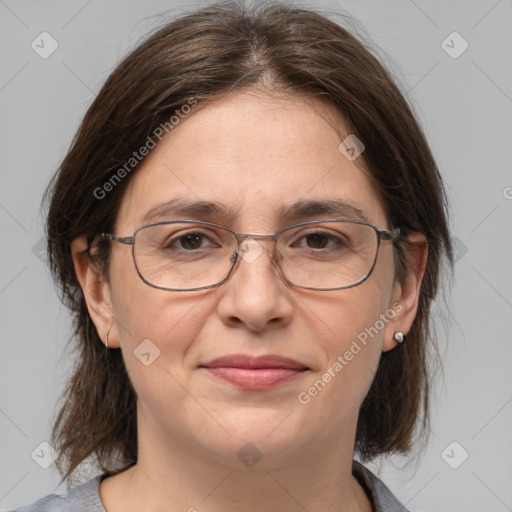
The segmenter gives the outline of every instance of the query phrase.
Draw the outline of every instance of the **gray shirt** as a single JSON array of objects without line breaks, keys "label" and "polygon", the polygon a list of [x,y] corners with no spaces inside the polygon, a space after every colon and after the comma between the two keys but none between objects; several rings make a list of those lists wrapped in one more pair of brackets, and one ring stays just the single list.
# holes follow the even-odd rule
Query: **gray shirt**
[{"label": "gray shirt", "polygon": [[[99,495],[99,483],[107,474],[99,475],[85,483],[71,489],[66,496],[60,496],[53,494],[40,499],[32,505],[19,508],[10,512],[106,512]],[[409,512],[397,499],[379,478],[359,462],[354,460],[352,468],[353,474],[365,490],[371,503],[374,512]]]}]

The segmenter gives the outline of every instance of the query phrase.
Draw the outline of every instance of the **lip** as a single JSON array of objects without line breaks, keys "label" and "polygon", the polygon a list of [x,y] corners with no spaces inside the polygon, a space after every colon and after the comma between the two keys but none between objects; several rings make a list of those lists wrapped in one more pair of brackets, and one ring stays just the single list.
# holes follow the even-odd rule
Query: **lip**
[{"label": "lip", "polygon": [[305,373],[309,368],[298,361],[285,357],[277,355],[265,355],[256,357],[243,354],[234,354],[212,360],[201,365],[200,368],[206,368],[211,374],[245,390],[264,390],[273,388],[283,384]]}]

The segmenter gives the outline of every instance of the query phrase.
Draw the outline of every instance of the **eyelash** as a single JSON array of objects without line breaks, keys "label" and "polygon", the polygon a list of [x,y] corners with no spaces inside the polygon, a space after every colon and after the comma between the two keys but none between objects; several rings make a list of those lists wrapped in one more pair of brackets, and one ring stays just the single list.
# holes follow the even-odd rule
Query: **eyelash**
[{"label": "eyelash", "polygon": [[[335,236],[325,231],[318,229],[320,230],[312,231],[305,233],[300,233],[300,237],[291,242],[292,245],[303,240],[307,240],[307,237],[317,236],[324,237],[329,241],[334,241],[337,246],[344,246],[348,243],[342,239],[342,235]],[[202,241],[207,238],[211,243],[213,237],[203,232],[196,231],[192,231],[187,233],[174,235],[166,240],[164,245],[165,249],[171,249],[175,243],[179,243],[183,240],[187,239],[187,237],[202,237]],[[311,250],[322,250],[325,248],[317,249],[307,247]],[[222,245],[222,242],[218,242],[217,246]],[[197,248],[201,249],[202,247]]]}]

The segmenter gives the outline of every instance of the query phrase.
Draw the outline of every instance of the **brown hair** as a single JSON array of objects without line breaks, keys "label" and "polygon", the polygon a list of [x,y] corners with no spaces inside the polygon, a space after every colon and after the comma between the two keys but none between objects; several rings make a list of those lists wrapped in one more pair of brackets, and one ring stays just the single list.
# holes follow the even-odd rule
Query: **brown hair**
[{"label": "brown hair", "polygon": [[[369,48],[349,31],[318,12],[281,3],[265,3],[253,8],[238,2],[226,2],[209,6],[170,22],[152,34],[116,67],[88,110],[67,154],[46,193],[49,206],[47,225],[49,264],[62,298],[73,314],[75,365],[53,428],[52,442],[58,453],[57,468],[67,479],[80,464],[91,456],[103,471],[116,473],[137,462],[136,396],[124,366],[121,350],[106,350],[89,315],[74,269],[70,247],[73,238],[86,234],[90,245],[100,232],[112,232],[123,192],[138,165],[110,186],[107,199],[97,193],[146,141],[155,138],[155,129],[193,99],[200,104],[221,95],[264,83],[287,93],[309,93],[329,100],[343,117],[348,128],[365,144],[364,161],[387,209],[390,225],[400,229],[405,238],[409,232],[422,232],[428,240],[428,260],[420,295],[418,312],[405,343],[382,355],[375,378],[360,410],[355,447],[363,461],[381,454],[410,451],[418,422],[422,437],[429,426],[430,348],[436,346],[429,334],[430,304],[436,294],[443,255],[453,261],[447,220],[445,195],[438,169],[418,122],[392,77]],[[404,239],[395,245],[398,276],[404,268]]]}]

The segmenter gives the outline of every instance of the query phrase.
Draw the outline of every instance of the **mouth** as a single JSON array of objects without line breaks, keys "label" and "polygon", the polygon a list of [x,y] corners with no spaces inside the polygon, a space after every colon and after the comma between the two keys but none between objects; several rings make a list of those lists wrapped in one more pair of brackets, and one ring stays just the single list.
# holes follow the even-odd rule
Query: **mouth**
[{"label": "mouth", "polygon": [[235,354],[215,359],[199,366],[205,369],[214,376],[245,390],[264,390],[273,388],[286,383],[304,374],[310,370],[308,367],[292,359],[276,355],[268,355],[256,357],[240,354]]}]

